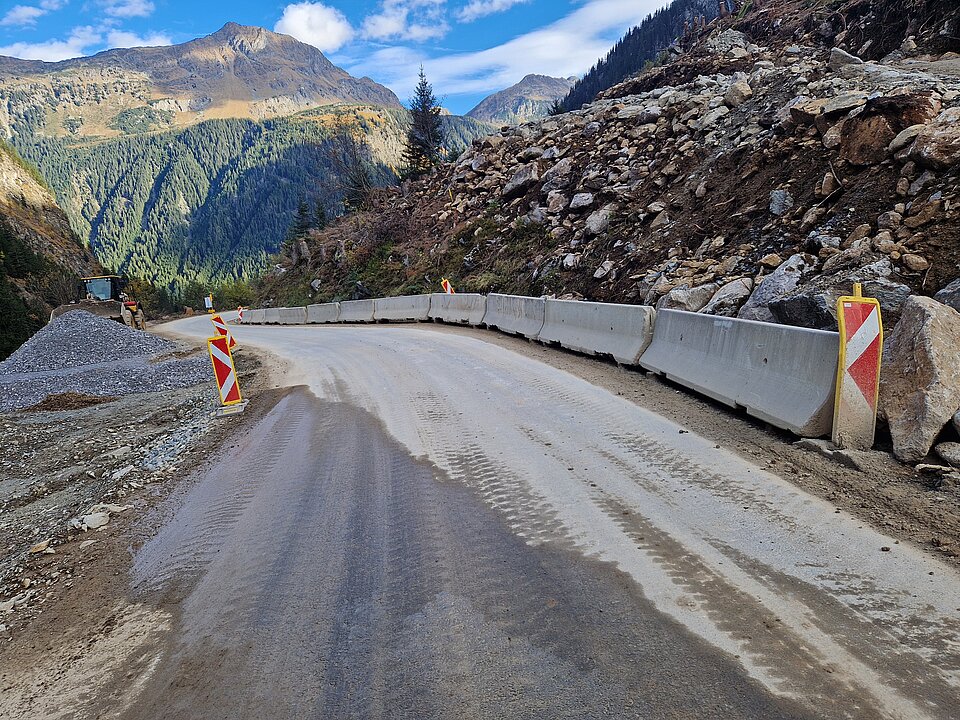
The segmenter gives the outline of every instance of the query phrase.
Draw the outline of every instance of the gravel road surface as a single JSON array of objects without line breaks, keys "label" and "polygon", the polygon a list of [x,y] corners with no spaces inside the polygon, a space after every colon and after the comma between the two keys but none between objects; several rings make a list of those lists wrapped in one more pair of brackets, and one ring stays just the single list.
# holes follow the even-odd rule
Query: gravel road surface
[{"label": "gravel road surface", "polygon": [[[193,488],[171,520],[135,559],[137,593],[176,610],[175,632],[128,717],[537,717],[775,717],[950,718],[960,706],[960,578],[954,569],[865,525],[830,504],[696,434],[561,370],[476,338],[415,326],[237,327],[237,339],[269,351],[286,362],[285,384],[302,385]],[[166,327],[192,338],[207,335],[208,319],[195,317]]]}]

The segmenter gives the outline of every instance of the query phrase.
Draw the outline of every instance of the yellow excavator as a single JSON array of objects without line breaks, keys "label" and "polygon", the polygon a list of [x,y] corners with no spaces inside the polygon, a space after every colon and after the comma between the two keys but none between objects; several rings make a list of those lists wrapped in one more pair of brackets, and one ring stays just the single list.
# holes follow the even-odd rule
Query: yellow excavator
[{"label": "yellow excavator", "polygon": [[115,275],[81,278],[78,288],[82,299],[58,307],[52,311],[50,321],[72,310],[83,310],[99,316],[121,322],[132,328],[145,330],[145,319],[142,309],[137,301],[129,297],[124,291],[127,283],[126,279]]}]

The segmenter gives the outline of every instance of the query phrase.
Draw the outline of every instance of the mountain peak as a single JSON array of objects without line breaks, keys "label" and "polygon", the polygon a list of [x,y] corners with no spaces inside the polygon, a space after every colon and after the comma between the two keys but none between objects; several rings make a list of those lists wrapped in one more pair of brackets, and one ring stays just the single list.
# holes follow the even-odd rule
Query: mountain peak
[{"label": "mountain peak", "polygon": [[518,124],[547,115],[553,102],[566,96],[573,84],[573,80],[536,74],[528,74],[519,82],[511,87],[493,94],[485,99],[468,113],[469,117],[491,123]]},{"label": "mountain peak", "polygon": [[280,43],[289,39],[258,26],[247,26],[232,22],[228,22],[219,30],[205,38],[231,47],[240,52],[248,53],[263,50],[271,41]]}]

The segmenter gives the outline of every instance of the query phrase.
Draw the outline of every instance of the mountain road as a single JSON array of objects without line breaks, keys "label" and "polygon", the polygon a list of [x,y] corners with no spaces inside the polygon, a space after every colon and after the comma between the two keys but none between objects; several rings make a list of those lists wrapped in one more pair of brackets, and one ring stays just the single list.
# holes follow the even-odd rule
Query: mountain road
[{"label": "mountain road", "polygon": [[[569,373],[472,335],[417,325],[234,327],[239,343],[278,358],[277,383],[293,388],[180,497],[160,530],[134,556],[134,593],[171,614],[170,631],[122,717],[431,718],[719,718],[950,718],[960,706],[960,578],[956,570],[907,543],[899,543],[773,472],[663,417]],[[166,332],[197,340],[210,334],[206,316],[167,324]]]}]

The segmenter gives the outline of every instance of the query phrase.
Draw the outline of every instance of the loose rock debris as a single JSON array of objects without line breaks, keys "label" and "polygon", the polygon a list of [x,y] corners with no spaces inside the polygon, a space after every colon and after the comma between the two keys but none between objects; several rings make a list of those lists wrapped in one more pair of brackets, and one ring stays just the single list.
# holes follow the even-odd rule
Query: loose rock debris
[{"label": "loose rock debris", "polygon": [[191,386],[210,379],[209,359],[201,354],[184,359],[166,359],[152,363],[156,355],[173,353],[179,349],[177,345],[165,339],[127,327],[117,322],[79,310],[63,314],[34,336],[0,365],[0,412],[31,407],[38,410],[69,409],[89,403],[89,398],[108,398],[150,391],[164,391]]}]

